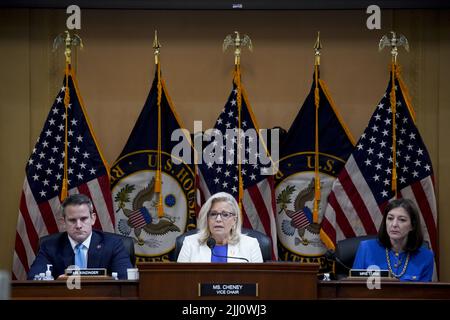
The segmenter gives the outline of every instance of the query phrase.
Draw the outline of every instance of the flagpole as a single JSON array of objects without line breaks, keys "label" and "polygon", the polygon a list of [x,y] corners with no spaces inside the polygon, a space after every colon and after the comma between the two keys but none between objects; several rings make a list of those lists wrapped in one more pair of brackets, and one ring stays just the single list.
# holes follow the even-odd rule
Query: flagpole
[{"label": "flagpole", "polygon": [[240,56],[235,56],[235,81],[237,89],[237,96],[238,118],[237,146],[238,176],[238,200],[239,206],[242,211],[242,202],[244,190],[243,186],[242,173],[242,156],[241,151],[242,153],[241,134],[241,121],[242,99],[241,83],[240,64]]},{"label": "flagpole", "polygon": [[396,100],[395,87],[396,87],[395,83],[396,61],[396,57],[393,56],[391,68],[391,84],[390,101],[392,113],[392,157],[393,161],[392,168],[392,190],[394,193],[395,198],[397,198],[397,177],[396,162],[397,164],[396,155],[396,116]]},{"label": "flagpole", "polygon": [[69,74],[70,76],[71,70],[72,46],[80,46],[80,48],[84,48],[83,47],[82,39],[75,33],[72,37],[68,30],[58,36],[54,39],[53,48],[54,52],[60,45],[64,44],[65,48],[64,54],[65,56],[65,88],[64,90],[65,94],[64,99],[65,113],[64,144],[64,165],[63,178],[61,191],[60,198],[62,202],[67,197],[68,193],[68,111],[70,103]]},{"label": "flagpole", "polygon": [[319,152],[320,154],[319,145],[319,108],[320,104],[319,85],[319,77],[320,55],[320,51],[322,47],[320,40],[320,31],[318,31],[317,39],[314,46],[315,56],[315,64],[314,73],[315,88],[314,93],[315,101],[315,162],[314,166],[315,178],[315,193],[313,209],[313,220],[316,224],[318,222],[319,214],[319,207],[321,196],[320,178],[319,165]]},{"label": "flagpole", "polygon": [[158,128],[158,135],[157,158],[157,166],[155,184],[155,193],[157,193],[159,198],[157,206],[158,217],[161,218],[164,214],[163,210],[162,197],[162,164],[161,135],[161,99],[162,95],[161,72],[159,58],[160,50],[161,46],[159,42],[157,34],[157,30],[155,30],[155,35],[153,44],[155,60],[155,64],[157,69],[157,98],[158,120],[157,124]]},{"label": "flagpole", "polygon": [[244,191],[242,175],[242,155],[241,133],[241,118],[242,102],[241,79],[240,67],[241,43],[239,32],[235,31],[236,36],[235,41],[235,80],[237,91],[236,96],[237,94],[238,119],[237,147],[238,175],[238,203],[242,212],[243,206],[242,202]]},{"label": "flagpole", "polygon": [[[64,104],[65,108],[64,143],[64,168],[63,175],[62,188],[60,198],[62,202],[68,196],[68,107],[70,103],[70,97],[68,81],[69,76],[70,62],[70,55],[69,58],[66,54],[65,77],[65,89]],[[70,48],[69,51],[70,53]]]},{"label": "flagpole", "polygon": [[226,47],[233,45],[235,48],[234,54],[235,60],[235,68],[233,80],[236,85],[236,89],[238,114],[237,150],[238,174],[238,204],[242,212],[243,206],[242,202],[244,193],[244,185],[242,175],[242,153],[241,132],[241,121],[242,99],[241,74],[240,70],[240,66],[241,48],[247,46],[251,52],[252,50],[252,43],[250,38],[246,35],[240,37],[239,31],[235,31],[235,36],[234,40],[231,35],[227,35],[224,41],[223,46],[223,52],[228,48]]},{"label": "flagpole", "polygon": [[397,76],[398,70],[397,58],[398,54],[398,47],[404,46],[406,51],[409,51],[409,46],[408,41],[405,36],[401,35],[397,38],[396,32],[392,31],[391,32],[392,37],[390,39],[386,34],[382,37],[379,43],[379,52],[386,46],[391,46],[391,81],[390,104],[391,109],[392,113],[392,163],[392,188],[391,188],[394,193],[395,198],[399,197],[398,196],[398,190],[397,181],[398,177],[397,172],[397,145],[396,141],[397,137],[396,132],[396,108],[397,104],[396,93],[396,86],[395,81]]}]

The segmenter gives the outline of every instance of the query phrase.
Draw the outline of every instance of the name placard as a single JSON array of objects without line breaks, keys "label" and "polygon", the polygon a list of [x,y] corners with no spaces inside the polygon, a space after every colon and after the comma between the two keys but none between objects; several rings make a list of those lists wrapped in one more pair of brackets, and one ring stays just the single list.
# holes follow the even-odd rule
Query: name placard
[{"label": "name placard", "polygon": [[224,296],[222,297],[229,296],[249,296],[258,297],[258,283],[247,283],[243,284],[239,283],[199,283],[199,296]]},{"label": "name placard", "polygon": [[377,277],[390,278],[391,276],[389,272],[389,270],[373,270],[367,269],[369,270],[363,269],[351,269],[349,273],[350,278],[351,277],[358,278]]},{"label": "name placard", "polygon": [[107,269],[103,268],[86,268],[84,269],[66,269],[65,271],[65,275],[68,276],[76,275],[89,277],[90,276],[94,277],[103,276],[107,277]]}]

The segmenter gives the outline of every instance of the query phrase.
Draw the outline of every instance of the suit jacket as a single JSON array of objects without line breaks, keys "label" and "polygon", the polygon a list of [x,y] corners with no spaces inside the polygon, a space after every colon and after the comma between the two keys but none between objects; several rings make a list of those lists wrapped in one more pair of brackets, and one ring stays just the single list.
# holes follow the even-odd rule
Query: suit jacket
[{"label": "suit jacket", "polygon": [[[199,233],[185,237],[177,262],[211,262],[211,249],[205,244],[199,244]],[[259,262],[263,262],[261,251],[257,239],[242,234],[238,243],[234,245],[229,244],[227,256],[245,258],[254,263]],[[238,259],[228,258],[227,262],[245,262],[244,260]]]},{"label": "suit jacket", "polygon": [[[127,268],[132,268],[129,255],[126,250],[121,239],[93,229],[91,241],[87,255],[87,268],[106,268],[109,274],[113,272],[118,272],[119,279],[127,279]],[[33,279],[35,275],[47,271],[47,264],[53,264],[52,274],[55,279],[64,273],[65,269],[69,266],[74,265],[75,255],[69,240],[67,232],[63,232],[41,244],[39,251],[29,271],[27,276],[29,280]]]}]

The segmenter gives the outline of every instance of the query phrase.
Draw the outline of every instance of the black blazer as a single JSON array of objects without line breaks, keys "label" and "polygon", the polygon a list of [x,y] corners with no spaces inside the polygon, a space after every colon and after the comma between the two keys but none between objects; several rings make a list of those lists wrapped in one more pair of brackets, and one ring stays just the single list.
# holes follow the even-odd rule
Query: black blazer
[{"label": "black blazer", "polygon": [[[127,268],[132,268],[129,255],[125,248],[121,239],[113,235],[93,230],[90,246],[88,251],[87,268],[106,268],[109,274],[113,272],[118,272],[119,279],[127,279]],[[41,245],[38,253],[28,273],[27,278],[31,281],[36,274],[47,271],[47,264],[53,264],[52,274],[55,279],[64,273],[65,269],[69,266],[74,265],[74,252],[72,248],[66,231],[48,237]]]}]

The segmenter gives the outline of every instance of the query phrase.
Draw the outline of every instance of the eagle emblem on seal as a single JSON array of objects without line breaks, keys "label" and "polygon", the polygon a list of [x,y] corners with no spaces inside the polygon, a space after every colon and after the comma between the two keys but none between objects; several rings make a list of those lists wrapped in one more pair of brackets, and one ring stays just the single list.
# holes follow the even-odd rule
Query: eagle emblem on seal
[{"label": "eagle emblem on seal", "polygon": [[293,203],[294,210],[289,210],[287,205],[291,204],[291,197],[296,190],[296,187],[288,185],[279,195],[277,198],[277,204],[279,204],[281,208],[278,214],[280,214],[284,211],[287,216],[291,220],[282,220],[281,229],[283,233],[289,236],[293,236],[297,230],[298,237],[294,237],[295,245],[302,244],[306,246],[311,242],[305,237],[305,231],[307,230],[311,233],[316,235],[320,233],[320,224],[313,222],[312,213],[311,209],[305,203],[314,199],[314,191],[315,179],[313,178],[307,186],[307,187],[299,191]]},{"label": "eagle emblem on seal", "polygon": [[[145,187],[136,194],[131,204],[131,210],[125,206],[130,202],[130,194],[136,190],[134,185],[127,184],[119,191],[115,197],[115,201],[118,205],[118,210],[117,211],[122,210],[127,219],[121,219],[118,223],[118,228],[119,232],[125,235],[129,235],[133,229],[135,235],[138,240],[138,244],[143,244],[144,242],[141,236],[142,232],[144,232],[150,235],[164,235],[170,232],[181,232],[179,228],[174,222],[175,218],[165,215],[161,217],[157,217],[156,210],[158,204],[158,200],[152,200],[155,196],[155,180],[154,176],[146,187]],[[150,203],[150,211],[149,207],[144,205],[144,203]]]}]

